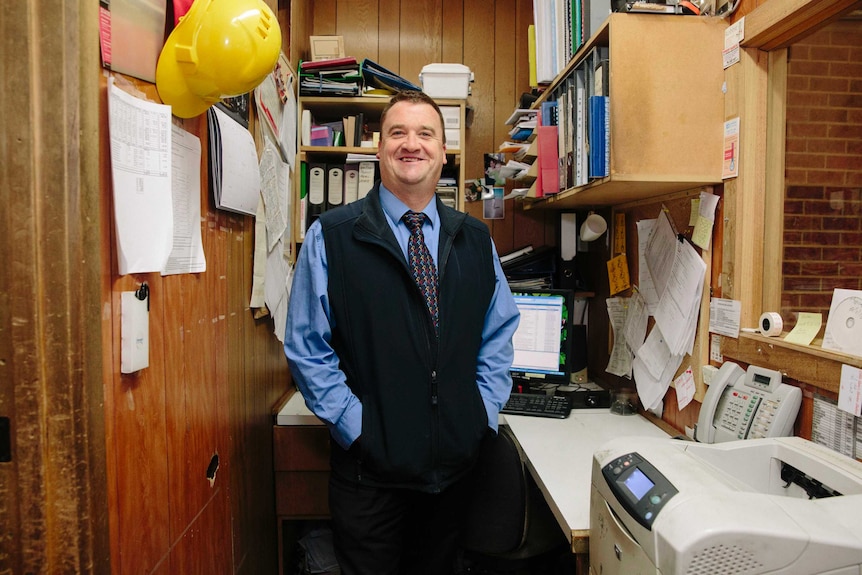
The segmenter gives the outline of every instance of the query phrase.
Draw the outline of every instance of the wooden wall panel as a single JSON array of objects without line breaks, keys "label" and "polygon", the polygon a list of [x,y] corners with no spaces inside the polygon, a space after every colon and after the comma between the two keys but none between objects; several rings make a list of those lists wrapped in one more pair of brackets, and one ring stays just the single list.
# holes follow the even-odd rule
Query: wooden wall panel
[{"label": "wooden wall panel", "polygon": [[494,36],[495,26],[495,12],[489,9],[488,3],[481,0],[464,0],[464,64],[468,66],[474,74],[475,78],[469,103],[474,111],[474,122],[467,132],[465,158],[468,178],[482,176],[484,169],[483,153],[495,151],[500,142],[494,142],[495,78],[496,61]]},{"label": "wooden wall panel", "polygon": [[422,68],[426,64],[441,61],[442,18],[442,0],[403,0],[401,8],[399,75],[420,86],[419,75]]},{"label": "wooden wall panel", "polygon": [[442,8],[441,55],[440,62],[462,62],[464,55],[464,11],[463,0],[442,0]]},{"label": "wooden wall panel", "polygon": [[379,50],[378,44],[379,22],[379,11],[378,0],[341,0],[338,5],[336,30],[344,39],[345,55],[355,57],[359,60],[368,58],[377,63]]},{"label": "wooden wall panel", "polygon": [[[517,61],[516,54],[519,47],[512,41],[516,36],[517,23],[516,0],[499,0],[494,3],[495,9],[494,32],[494,68],[493,91],[494,95],[493,120],[493,140],[498,145],[509,138],[508,132],[511,127],[504,124],[506,120],[517,106],[519,93],[515,82]],[[488,151],[494,151],[493,147]]]},{"label": "wooden wall panel", "polygon": [[[337,0],[315,0],[313,3],[313,10],[312,14],[313,20],[313,31],[311,35],[333,35],[338,34],[337,27]],[[309,54],[306,58],[310,58]]]},{"label": "wooden wall panel", "polygon": [[379,0],[378,58],[377,63],[395,73],[400,73],[401,39],[400,27],[401,21],[401,0]]}]

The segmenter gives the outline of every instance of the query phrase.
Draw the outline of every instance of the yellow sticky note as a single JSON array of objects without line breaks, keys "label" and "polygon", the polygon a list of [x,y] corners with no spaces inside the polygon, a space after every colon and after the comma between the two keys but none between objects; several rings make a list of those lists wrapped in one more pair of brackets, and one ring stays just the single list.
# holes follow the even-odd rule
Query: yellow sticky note
[{"label": "yellow sticky note", "polygon": [[630,279],[626,256],[624,253],[615,257],[607,262],[608,275],[610,290],[610,295],[614,295],[630,288]]},{"label": "yellow sticky note", "polygon": [[613,254],[625,253],[626,249],[626,222],[625,213],[615,213],[614,238]]},{"label": "yellow sticky note", "polygon": [[689,222],[689,226],[692,227],[696,225],[699,216],[700,202],[700,198],[691,198],[691,209]]},{"label": "yellow sticky note", "polygon": [[714,225],[712,221],[704,217],[699,215],[693,231],[692,242],[697,246],[705,250],[709,250],[710,243]]},{"label": "yellow sticky note", "polygon": [[820,331],[822,324],[822,314],[814,312],[800,312],[795,326],[783,339],[788,342],[808,346]]}]

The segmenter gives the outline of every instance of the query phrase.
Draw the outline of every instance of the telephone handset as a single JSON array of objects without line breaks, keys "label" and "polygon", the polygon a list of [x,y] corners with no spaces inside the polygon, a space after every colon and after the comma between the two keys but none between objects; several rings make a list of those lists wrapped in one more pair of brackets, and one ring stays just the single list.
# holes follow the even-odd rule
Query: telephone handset
[{"label": "telephone handset", "polygon": [[793,426],[801,404],[802,394],[800,389],[783,383],[780,372],[752,365],[745,371],[738,365],[728,361],[723,364],[716,374],[703,400],[696,428],[695,439],[703,443],[713,443],[753,438],[787,436],[792,434]]}]

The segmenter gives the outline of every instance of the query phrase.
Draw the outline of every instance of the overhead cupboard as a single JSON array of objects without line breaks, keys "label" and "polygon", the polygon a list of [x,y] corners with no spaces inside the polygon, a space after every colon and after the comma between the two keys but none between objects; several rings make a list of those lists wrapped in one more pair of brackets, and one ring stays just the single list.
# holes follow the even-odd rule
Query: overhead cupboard
[{"label": "overhead cupboard", "polygon": [[[724,112],[722,51],[727,23],[720,18],[658,14],[612,13],[594,35],[583,45],[543,93],[534,108],[552,112],[558,131],[558,192],[542,195],[540,181],[533,184],[526,207],[559,209],[620,204],[721,182]],[[600,100],[603,104],[601,114],[595,109]]]}]

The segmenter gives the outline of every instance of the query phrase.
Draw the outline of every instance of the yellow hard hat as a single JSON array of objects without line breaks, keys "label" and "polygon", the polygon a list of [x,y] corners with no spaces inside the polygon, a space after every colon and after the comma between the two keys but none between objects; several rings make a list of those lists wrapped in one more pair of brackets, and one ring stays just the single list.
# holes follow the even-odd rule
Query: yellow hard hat
[{"label": "yellow hard hat", "polygon": [[156,86],[163,103],[171,105],[173,115],[184,118],[194,117],[206,111],[210,106],[224,98],[236,96],[250,92],[273,70],[279,56],[281,47],[281,32],[275,15],[262,0],[194,0],[188,12],[183,16],[166,41],[159,58],[156,73]]}]

